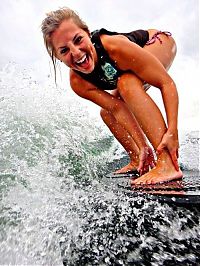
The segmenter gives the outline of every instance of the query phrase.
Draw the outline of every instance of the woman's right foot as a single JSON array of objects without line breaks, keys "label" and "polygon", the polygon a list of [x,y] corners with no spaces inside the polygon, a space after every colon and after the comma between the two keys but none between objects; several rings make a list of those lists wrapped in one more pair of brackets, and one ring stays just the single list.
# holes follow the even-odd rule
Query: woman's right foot
[{"label": "woman's right foot", "polygon": [[138,178],[134,180],[131,180],[131,185],[151,184],[161,183],[170,181],[180,179],[183,177],[183,174],[181,170],[177,171],[176,172],[175,168],[156,166],[156,167],[152,169],[152,170]]}]

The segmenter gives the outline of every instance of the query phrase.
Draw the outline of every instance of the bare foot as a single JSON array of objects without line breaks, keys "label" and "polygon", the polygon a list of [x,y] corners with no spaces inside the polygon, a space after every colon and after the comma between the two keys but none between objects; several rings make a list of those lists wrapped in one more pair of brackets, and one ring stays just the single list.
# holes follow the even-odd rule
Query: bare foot
[{"label": "bare foot", "polygon": [[137,167],[135,163],[130,162],[129,164],[118,170],[113,173],[117,174],[128,173],[126,172],[137,170]]},{"label": "bare foot", "polygon": [[177,171],[174,169],[173,169],[166,167],[165,168],[163,167],[156,166],[156,167],[152,169],[152,170],[138,178],[134,180],[131,180],[131,185],[142,184],[153,184],[165,182],[174,180],[179,179],[183,177],[181,170]]}]

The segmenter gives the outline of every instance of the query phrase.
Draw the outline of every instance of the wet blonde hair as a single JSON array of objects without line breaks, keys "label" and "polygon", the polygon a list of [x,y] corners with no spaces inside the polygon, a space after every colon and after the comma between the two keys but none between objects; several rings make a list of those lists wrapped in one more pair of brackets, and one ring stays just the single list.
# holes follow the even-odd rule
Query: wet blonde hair
[{"label": "wet blonde hair", "polygon": [[88,27],[86,24],[79,16],[75,11],[67,7],[64,7],[57,10],[53,11],[52,11],[46,14],[46,18],[42,21],[41,28],[43,35],[44,42],[46,47],[47,51],[51,58],[53,63],[55,75],[55,81],[56,79],[56,57],[54,52],[54,48],[51,39],[52,33],[59,27],[61,23],[65,20],[73,19],[73,22],[79,27],[90,35],[90,32]]}]

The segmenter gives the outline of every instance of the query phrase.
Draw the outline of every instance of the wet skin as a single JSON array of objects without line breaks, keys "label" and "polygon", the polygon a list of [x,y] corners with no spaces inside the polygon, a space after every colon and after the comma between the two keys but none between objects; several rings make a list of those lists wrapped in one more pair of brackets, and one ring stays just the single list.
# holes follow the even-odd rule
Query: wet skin
[{"label": "wet skin", "polygon": [[[178,98],[175,84],[166,71],[170,66],[174,58],[176,51],[176,47],[173,39],[164,35],[159,36],[163,42],[162,46],[157,40],[154,44],[142,48],[131,42],[122,36],[101,36],[102,43],[112,59],[115,61],[120,69],[130,71],[119,78],[117,90],[120,97],[117,97],[97,88],[92,84],[84,80],[72,70],[75,69],[84,73],[90,73],[94,68],[97,58],[96,52],[87,32],[81,29],[71,20],[65,20],[60,25],[58,29],[52,34],[52,42],[56,52],[55,56],[70,68],[70,80],[72,89],[80,96],[97,104],[103,108],[116,122],[132,140],[137,148],[136,152],[139,163],[137,159],[138,169],[143,174],[149,166],[154,168],[154,169],[132,182],[133,184],[142,183],[153,183],[166,181],[176,179],[182,177],[182,173],[179,169],[177,160],[178,142],[177,124],[178,104]],[[143,80],[160,89],[166,109],[168,127],[166,126],[163,118],[158,108],[144,90],[143,85]],[[159,152],[156,166],[154,167],[154,162],[152,151],[149,147],[142,131],[144,131],[154,148]],[[149,30],[150,37],[157,31]],[[115,126],[113,124],[113,134],[116,135]],[[118,140],[124,147],[122,138]],[[143,107],[141,113],[141,106]]]},{"label": "wet skin", "polygon": [[58,29],[52,35],[51,39],[55,50],[55,56],[71,69],[75,69],[84,73],[89,73],[93,71],[95,64],[96,60],[96,52],[90,40],[88,33],[81,29],[71,20],[66,20],[61,23]]}]

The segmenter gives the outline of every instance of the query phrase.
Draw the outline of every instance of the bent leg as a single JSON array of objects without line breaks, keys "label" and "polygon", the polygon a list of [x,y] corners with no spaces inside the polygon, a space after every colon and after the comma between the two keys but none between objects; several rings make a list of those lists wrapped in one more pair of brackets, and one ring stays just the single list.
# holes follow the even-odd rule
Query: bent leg
[{"label": "bent leg", "polygon": [[153,146],[155,150],[160,143],[160,142],[166,130],[166,126],[162,115],[157,105],[152,99],[145,91],[143,87],[143,83],[135,74],[127,73],[120,77],[120,81],[118,83],[120,94],[123,99],[126,103],[132,113],[134,114],[142,129],[145,133]]},{"label": "bent leg", "polygon": [[[142,129],[153,146],[155,151],[161,141],[163,136],[167,130],[164,119],[158,107],[148,94],[145,91],[143,87],[143,82],[136,76],[132,74],[128,73],[123,75],[120,79],[119,84],[119,89],[121,96],[126,103],[130,110],[135,116]],[[181,171],[177,172],[175,169],[169,153],[166,149],[159,155],[157,159],[157,163],[156,167],[146,174],[136,180],[135,183],[139,182],[146,183],[153,183],[172,180],[181,177],[182,175]]]},{"label": "bent leg", "polygon": [[112,114],[112,113],[104,109],[101,109],[100,116],[101,114],[102,119],[104,122],[108,127],[113,134],[114,136],[124,148],[127,152],[130,158],[130,163],[121,169],[115,172],[118,173],[124,173],[128,171],[137,169],[138,167],[139,162],[138,157],[138,153],[139,151],[137,146],[133,139],[124,128],[120,125]]},{"label": "bent leg", "polygon": [[[155,103],[151,98],[145,91],[143,86],[143,82],[138,77],[131,73],[125,73],[120,79],[118,83],[118,89],[122,98],[126,103],[130,110],[135,116],[141,127],[144,131],[149,140],[152,144],[155,150],[161,142],[162,138],[165,133],[167,129],[164,119],[159,109]],[[182,171],[176,171],[171,159],[169,152],[165,149],[158,157],[157,163],[156,167],[146,174],[139,178],[133,183],[153,183],[172,180],[182,177]],[[147,50],[157,57],[166,69],[168,69],[172,63],[176,53],[176,46],[173,38],[163,35],[159,35],[162,40],[162,45],[158,41],[151,45],[143,47]],[[151,34],[156,33],[153,29]]]}]

